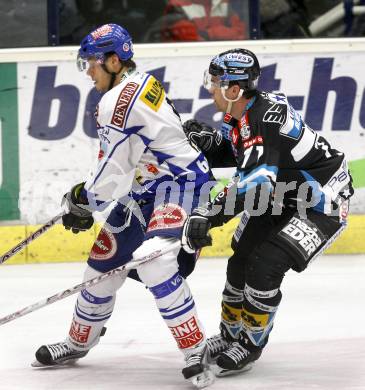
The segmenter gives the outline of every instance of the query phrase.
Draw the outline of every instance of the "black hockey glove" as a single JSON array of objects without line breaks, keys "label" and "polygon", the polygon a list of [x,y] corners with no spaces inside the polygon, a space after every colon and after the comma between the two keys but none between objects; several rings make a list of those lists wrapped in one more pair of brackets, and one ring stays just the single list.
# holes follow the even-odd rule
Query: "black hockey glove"
[{"label": "black hockey glove", "polygon": [[66,230],[70,230],[71,229],[73,233],[77,234],[80,231],[85,231],[91,228],[94,222],[94,219],[92,215],[92,212],[83,207],[88,204],[87,199],[81,197],[81,192],[83,188],[85,183],[81,183],[76,185],[72,188],[70,192],[66,193],[63,197],[61,205],[67,210],[67,214],[62,216],[62,222]]},{"label": "black hockey glove", "polygon": [[194,209],[191,215],[187,219],[184,225],[182,239],[182,245],[185,251],[192,253],[199,249],[203,247],[212,245],[212,238],[209,233],[211,225],[206,215],[210,212],[207,208],[199,207]]},{"label": "black hockey glove", "polygon": [[212,245],[212,238],[209,233],[209,229],[223,225],[244,209],[244,204],[236,197],[237,191],[237,186],[236,181],[233,180],[225,186],[223,190],[219,192],[212,202],[208,202],[206,205],[195,208],[192,213],[187,219],[184,225],[182,237],[182,245],[185,250],[190,253],[203,247]]},{"label": "black hockey glove", "polygon": [[187,121],[183,124],[183,128],[186,135],[190,143],[194,143],[202,152],[214,152],[220,145],[222,141],[222,134],[217,129],[213,128],[202,122],[199,122],[193,119]]}]

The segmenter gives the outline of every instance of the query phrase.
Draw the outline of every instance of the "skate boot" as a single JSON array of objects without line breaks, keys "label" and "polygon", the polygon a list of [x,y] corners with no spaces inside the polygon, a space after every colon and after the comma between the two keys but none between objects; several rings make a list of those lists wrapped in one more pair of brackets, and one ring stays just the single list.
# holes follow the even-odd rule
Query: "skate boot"
[{"label": "skate boot", "polygon": [[189,352],[185,351],[185,357],[186,365],[184,369],[183,367],[182,373],[185,379],[187,379],[191,381],[195,387],[200,388],[198,389],[204,388],[212,384],[215,378],[213,372],[211,371],[207,362],[208,354],[208,350],[206,345],[203,347],[198,347],[193,349]]},{"label": "skate boot", "polygon": [[220,354],[228,349],[230,344],[231,343],[226,340],[225,340],[221,333],[211,337],[206,340],[208,351],[208,359],[209,363],[214,363],[219,355]]},{"label": "skate boot", "polygon": [[67,342],[61,342],[59,343],[43,345],[37,350],[35,355],[36,361],[32,363],[32,367],[38,367],[51,366],[65,364],[74,363],[80,358],[85,357],[89,350],[83,351],[79,351],[72,349]]},{"label": "skate boot", "polygon": [[[225,324],[223,320],[220,324],[220,333],[209,338],[206,341],[208,348],[208,359],[209,363],[214,363],[219,355],[223,352],[227,350],[232,342],[237,341],[238,337],[234,337],[229,330],[230,328],[228,323]],[[237,336],[239,333],[237,331]]]},{"label": "skate boot", "polygon": [[240,335],[239,340],[231,343],[228,349],[219,355],[216,361],[215,375],[219,377],[236,374],[247,371],[251,369],[253,364],[261,355],[262,351],[262,347],[255,346],[248,338],[244,332],[241,332]]},{"label": "skate boot", "polygon": [[[69,343],[65,342],[59,342],[59,343],[43,345],[37,350],[35,355],[36,359],[31,365],[33,367],[40,367],[62,365],[75,363],[79,359],[86,356],[89,350],[79,351],[72,348]],[[100,335],[101,336],[105,335],[106,329],[104,326]]]}]

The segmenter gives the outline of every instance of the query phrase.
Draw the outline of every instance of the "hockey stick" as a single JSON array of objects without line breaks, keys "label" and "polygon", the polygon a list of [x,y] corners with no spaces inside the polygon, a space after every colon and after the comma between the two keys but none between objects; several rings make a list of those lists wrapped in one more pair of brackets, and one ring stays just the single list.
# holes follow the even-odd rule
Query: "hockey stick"
[{"label": "hockey stick", "polygon": [[139,259],[133,260],[118,268],[112,270],[94,278],[65,290],[24,308],[6,316],[0,319],[0,326],[44,307],[74,294],[84,289],[95,285],[113,276],[129,270],[154,259],[171,251],[179,248],[181,245],[180,240],[162,249],[157,250]]},{"label": "hockey stick", "polygon": [[0,258],[0,264],[4,263],[6,261],[17,253],[22,250],[38,237],[43,234],[51,228],[65,213],[66,212],[61,212],[29,236],[18,244],[3,255]]}]

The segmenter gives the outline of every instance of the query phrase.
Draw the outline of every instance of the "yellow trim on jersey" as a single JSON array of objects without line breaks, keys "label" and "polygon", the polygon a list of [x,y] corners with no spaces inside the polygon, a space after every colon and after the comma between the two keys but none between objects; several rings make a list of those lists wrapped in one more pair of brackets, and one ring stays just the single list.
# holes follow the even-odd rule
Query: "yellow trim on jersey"
[{"label": "yellow trim on jersey", "polygon": [[153,110],[156,112],[158,111],[163,101],[165,94],[164,89],[162,85],[157,79],[152,76],[151,75],[145,87],[140,95],[140,99]]}]

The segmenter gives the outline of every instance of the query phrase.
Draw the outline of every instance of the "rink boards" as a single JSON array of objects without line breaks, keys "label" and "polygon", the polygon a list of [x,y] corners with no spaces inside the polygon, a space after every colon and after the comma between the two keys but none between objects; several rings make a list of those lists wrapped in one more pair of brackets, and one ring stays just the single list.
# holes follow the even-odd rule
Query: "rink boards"
[{"label": "rink boards", "polygon": [[[19,253],[6,263],[9,264],[35,263],[52,262],[74,262],[86,260],[89,252],[100,228],[100,225],[96,225],[88,231],[76,235],[64,229],[62,225],[58,224]],[[353,215],[349,217],[349,226],[335,242],[326,252],[329,254],[352,254],[365,253],[365,225],[363,216]],[[212,232],[214,246],[203,249],[202,256],[211,257],[220,257],[227,258],[232,252],[230,246],[231,237],[239,219],[235,218],[223,227],[212,229]],[[0,227],[0,255],[5,253],[40,227],[40,225],[26,225],[24,226],[10,226]]]}]

